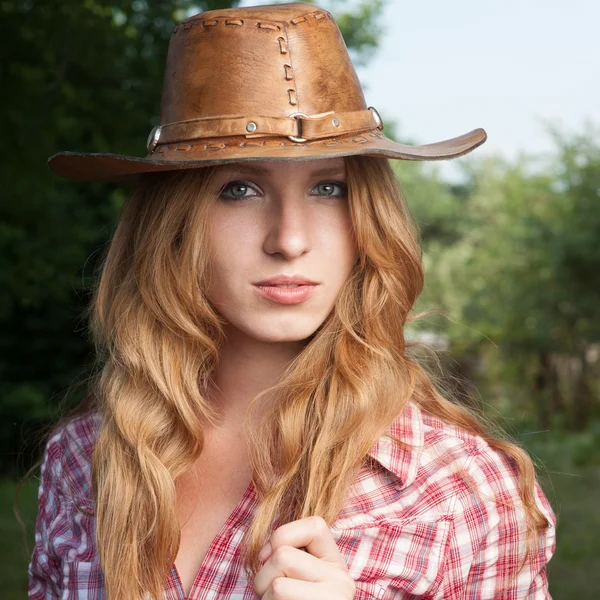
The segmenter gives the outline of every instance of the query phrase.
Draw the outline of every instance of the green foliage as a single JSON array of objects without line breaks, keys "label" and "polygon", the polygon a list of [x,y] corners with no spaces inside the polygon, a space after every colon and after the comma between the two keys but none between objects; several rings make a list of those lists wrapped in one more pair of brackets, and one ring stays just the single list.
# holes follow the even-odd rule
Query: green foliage
[{"label": "green foliage", "polygon": [[434,208],[417,198],[417,209],[428,224],[425,229],[430,277],[444,283],[445,296],[440,299],[452,317],[469,323],[471,329],[466,331],[459,325],[448,330],[453,339],[460,339],[465,347],[478,344],[487,337],[510,344],[511,348],[529,352],[542,348],[555,352],[576,353],[580,343],[600,340],[600,321],[596,317],[594,308],[600,304],[600,287],[596,284],[600,264],[600,212],[597,207],[600,184],[600,148],[596,140],[557,138],[558,150],[553,161],[542,172],[532,173],[527,157],[515,164],[508,164],[493,157],[471,165],[468,197],[437,195]]},{"label": "green foliage", "polygon": [[0,471],[8,469],[21,445],[21,436],[39,420],[45,420],[56,411],[54,398],[65,392],[90,361],[91,346],[81,334],[80,313],[87,302],[95,266],[110,236],[116,216],[115,206],[122,191],[113,185],[91,185],[62,180],[50,173],[46,166],[47,157],[64,148],[95,152],[115,151],[140,155],[158,105],[166,47],[176,12],[189,8],[190,2],[141,2],[59,2],[2,2],[2,47],[0,51],[0,73],[3,83],[2,107],[6,118],[4,135],[0,137],[0,175],[5,183],[0,215],[0,251],[2,258],[0,311],[2,356],[0,360]]},{"label": "green foliage", "polygon": [[28,576],[27,566],[31,558],[34,540],[34,529],[37,512],[37,496],[39,481],[34,478],[28,480],[24,483],[19,496],[18,507],[19,513],[26,527],[27,536],[24,541],[21,529],[13,511],[13,500],[16,484],[11,478],[0,478],[0,531],[2,531],[2,543],[0,547],[0,585],[3,600],[21,600],[27,597]]},{"label": "green foliage", "polygon": [[552,131],[556,149],[548,159],[524,156],[512,163],[493,157],[464,160],[466,183],[453,188],[439,181],[434,171],[425,166],[409,164],[397,167],[423,235],[426,287],[415,309],[439,309],[447,318],[433,315],[422,321],[420,327],[441,330],[451,342],[451,351],[456,358],[477,356],[477,372],[468,373],[475,380],[485,383],[497,399],[511,390],[513,409],[520,407],[515,399],[525,395],[530,400],[521,406],[534,412],[540,426],[560,425],[583,429],[594,414],[600,414],[600,391],[598,384],[600,325],[596,307],[600,306],[600,209],[600,132],[589,125],[584,134],[568,134]]}]

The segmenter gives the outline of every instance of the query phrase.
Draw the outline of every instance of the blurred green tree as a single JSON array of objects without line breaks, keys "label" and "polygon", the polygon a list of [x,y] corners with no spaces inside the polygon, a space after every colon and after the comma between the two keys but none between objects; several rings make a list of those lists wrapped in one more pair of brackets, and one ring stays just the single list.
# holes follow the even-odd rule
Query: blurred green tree
[{"label": "blurred green tree", "polygon": [[585,427],[592,413],[598,409],[598,394],[591,371],[600,336],[600,320],[596,314],[600,302],[600,147],[598,135],[591,128],[581,135],[568,135],[553,131],[556,150],[552,160],[540,168],[539,160],[525,156],[512,164],[494,157],[477,161],[466,161],[467,179],[464,186],[451,190],[428,184],[433,196],[416,192],[411,201],[417,217],[422,223],[426,251],[424,257],[428,280],[418,308],[439,306],[451,319],[428,319],[448,334],[455,352],[465,355],[482,355],[494,343],[507,370],[494,371],[500,379],[512,374],[512,379],[528,396],[541,427],[548,427],[554,414],[563,414],[566,423],[579,429]]}]

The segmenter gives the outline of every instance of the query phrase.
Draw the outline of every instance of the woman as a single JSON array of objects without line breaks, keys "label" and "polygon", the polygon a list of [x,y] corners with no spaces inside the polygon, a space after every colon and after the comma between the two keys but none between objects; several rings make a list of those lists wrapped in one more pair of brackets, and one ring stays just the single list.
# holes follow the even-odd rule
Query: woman
[{"label": "woman", "polygon": [[29,569],[29,598],[191,598],[264,599],[549,598],[545,567],[555,548],[555,518],[524,450],[493,435],[473,413],[443,396],[410,352],[402,329],[424,283],[418,237],[388,159],[454,159],[486,141],[483,130],[426,146],[399,145],[383,136],[378,111],[369,108],[332,15],[314,5],[299,3],[204,12],[179,24],[170,40],[159,125],[149,134],[147,158],[62,152],[49,159],[54,172],[74,179],[128,181],[135,183],[107,254],[90,310],[100,369],[90,384],[89,400],[50,433],[43,456],[35,547]]}]

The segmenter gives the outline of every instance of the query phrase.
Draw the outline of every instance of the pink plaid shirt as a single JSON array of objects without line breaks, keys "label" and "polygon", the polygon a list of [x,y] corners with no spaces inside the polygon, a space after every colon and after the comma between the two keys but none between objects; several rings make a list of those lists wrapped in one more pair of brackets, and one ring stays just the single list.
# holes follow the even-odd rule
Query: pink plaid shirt
[{"label": "pink plaid shirt", "polygon": [[[555,550],[555,516],[540,486],[535,487],[538,506],[553,525],[538,538],[539,544],[515,578],[524,554],[525,522],[514,472],[508,461],[479,438],[424,413],[411,403],[388,431],[414,447],[399,451],[385,435],[375,443],[351,487],[344,507],[330,530],[356,584],[355,600],[444,599],[550,599],[545,567]],[[100,417],[96,414],[76,419],[48,440],[42,465],[34,549],[29,568],[29,600],[64,599],[107,600],[94,537],[95,517],[86,516],[77,506],[94,511],[89,462]],[[253,600],[257,598],[239,560],[239,542],[257,504],[252,482],[210,547],[187,599]],[[164,589],[163,600],[186,600],[174,563]]]}]

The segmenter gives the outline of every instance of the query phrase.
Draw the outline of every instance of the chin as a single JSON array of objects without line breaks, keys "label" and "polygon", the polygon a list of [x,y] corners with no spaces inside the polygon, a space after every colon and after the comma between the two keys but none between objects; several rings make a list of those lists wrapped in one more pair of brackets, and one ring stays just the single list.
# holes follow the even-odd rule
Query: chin
[{"label": "chin", "polygon": [[292,325],[286,323],[282,323],[278,325],[271,323],[263,327],[258,326],[243,329],[247,335],[259,341],[272,343],[299,342],[308,338],[314,334],[319,327],[320,323],[301,325],[300,318]]}]

